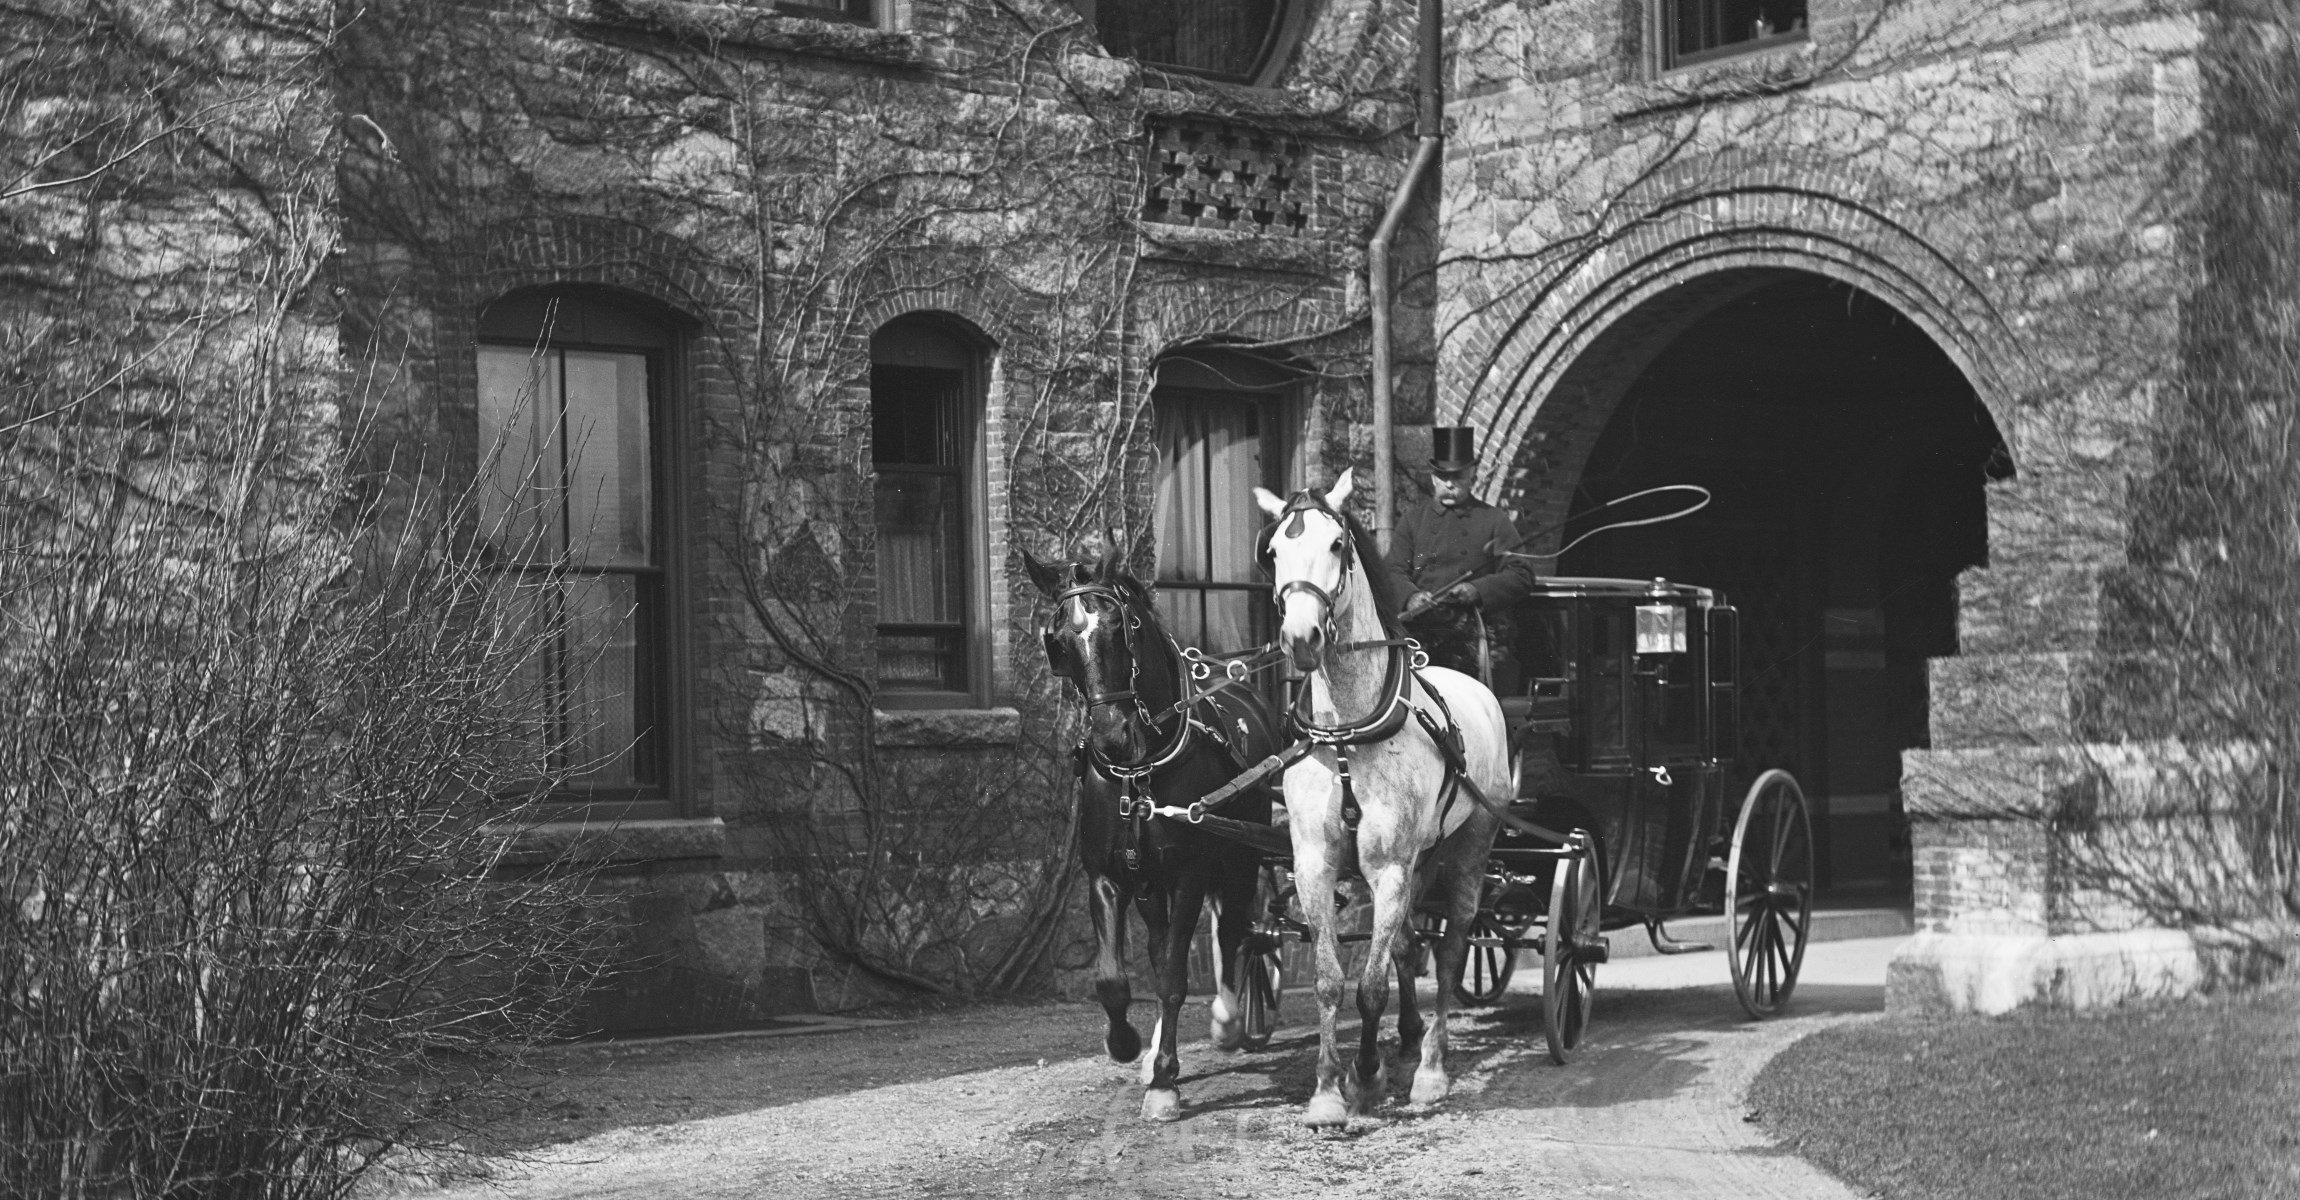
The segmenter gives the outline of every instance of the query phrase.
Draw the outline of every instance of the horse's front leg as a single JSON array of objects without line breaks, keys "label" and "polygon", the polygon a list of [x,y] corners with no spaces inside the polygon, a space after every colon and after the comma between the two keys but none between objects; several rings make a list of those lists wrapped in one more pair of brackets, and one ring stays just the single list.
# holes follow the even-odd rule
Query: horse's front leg
[{"label": "horse's front leg", "polygon": [[1093,874],[1089,878],[1088,896],[1090,918],[1097,937],[1095,992],[1109,1019],[1105,1046],[1114,1062],[1132,1062],[1140,1055],[1141,1039],[1128,1020],[1131,992],[1124,961],[1127,906],[1130,888],[1107,875]]},{"label": "horse's front leg", "polygon": [[1178,1039],[1180,1010],[1187,996],[1189,956],[1203,902],[1204,880],[1193,873],[1180,880],[1170,893],[1166,928],[1152,932],[1157,956],[1156,967],[1161,1006],[1151,1061],[1152,1071],[1142,1100],[1143,1119],[1169,1121],[1180,1118]]},{"label": "horse's front leg", "polygon": [[[1350,1081],[1338,1048],[1337,1017],[1344,990],[1343,968],[1339,955],[1340,922],[1334,901],[1338,873],[1326,844],[1308,844],[1298,832],[1295,841],[1294,883],[1298,900],[1311,931],[1315,976],[1314,992],[1319,1010],[1319,1036],[1314,1090],[1304,1114],[1304,1124],[1314,1128],[1345,1126],[1354,1100],[1354,1086]],[[1294,820],[1305,819],[1298,810]]]},{"label": "horse's front leg", "polygon": [[1418,933],[1410,924],[1400,937],[1398,949],[1393,956],[1398,989],[1397,1052],[1401,1059],[1418,1055],[1421,1049],[1426,1028],[1418,1003],[1418,980],[1420,963],[1427,957]]},{"label": "horse's front leg", "polygon": [[1259,870],[1251,864],[1242,866],[1223,865],[1217,889],[1211,894],[1215,940],[1215,993],[1211,1003],[1210,1035],[1216,1046],[1224,1050],[1239,1050],[1246,1036],[1244,1010],[1239,998],[1240,982],[1245,972],[1242,950],[1252,928]]},{"label": "horse's front leg", "polygon": [[1409,948],[1399,943],[1406,936],[1411,898],[1411,872],[1404,863],[1386,863],[1376,867],[1368,864],[1367,878],[1373,901],[1372,931],[1367,957],[1360,971],[1357,1006],[1361,1021],[1360,1044],[1356,1062],[1357,1112],[1370,1116],[1386,1101],[1387,1081],[1386,1062],[1379,1050],[1381,1022],[1388,1005],[1390,974],[1397,958]]},{"label": "horse's front leg", "polygon": [[1434,1104],[1450,1092],[1450,1080],[1445,1067],[1451,1005],[1465,966],[1470,930],[1482,896],[1484,863],[1448,863],[1441,857],[1438,876],[1431,901],[1445,913],[1445,932],[1434,950],[1435,999],[1431,1028],[1422,1045],[1420,1063],[1415,1073],[1409,1099],[1415,1105]]}]

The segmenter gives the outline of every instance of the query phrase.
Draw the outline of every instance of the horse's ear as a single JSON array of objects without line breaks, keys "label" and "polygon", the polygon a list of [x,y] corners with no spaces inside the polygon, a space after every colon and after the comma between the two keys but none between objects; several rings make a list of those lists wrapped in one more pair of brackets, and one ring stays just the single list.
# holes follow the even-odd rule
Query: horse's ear
[{"label": "horse's ear", "polygon": [[1264,487],[1256,486],[1253,490],[1257,505],[1274,520],[1285,512],[1286,501]]},{"label": "horse's ear", "polygon": [[1326,497],[1326,505],[1336,511],[1342,511],[1343,506],[1354,490],[1354,467],[1344,470]]},{"label": "horse's ear", "polygon": [[1061,573],[1056,566],[1050,566],[1036,558],[1025,548],[1021,553],[1027,574],[1035,586],[1044,594],[1050,597],[1056,596],[1063,588]]},{"label": "horse's ear", "polygon": [[1123,554],[1122,543],[1116,530],[1106,527],[1104,531],[1104,548],[1098,564],[1099,574],[1103,582],[1115,582],[1119,573],[1123,568]]}]

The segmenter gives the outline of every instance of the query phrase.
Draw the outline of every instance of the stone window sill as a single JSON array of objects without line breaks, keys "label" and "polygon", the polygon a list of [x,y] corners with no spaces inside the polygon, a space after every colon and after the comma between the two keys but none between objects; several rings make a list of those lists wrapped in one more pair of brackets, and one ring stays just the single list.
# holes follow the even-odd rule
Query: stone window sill
[{"label": "stone window sill", "polygon": [[726,825],[717,817],[698,819],[605,821],[599,822],[547,822],[519,829],[504,862],[515,867],[557,863],[624,864],[724,857],[729,851]]},{"label": "stone window sill", "polygon": [[1802,38],[1724,58],[1670,69],[1656,77],[1616,88],[1607,100],[1611,120],[1625,122],[1695,107],[1802,90],[1817,81],[1818,63],[1815,42]]},{"label": "stone window sill", "polygon": [[919,69],[947,68],[945,48],[915,34],[854,23],[827,16],[800,15],[768,8],[678,0],[560,0],[558,8],[563,18],[579,26],[639,32],[713,44]]},{"label": "stone window sill", "polygon": [[1250,270],[1273,271],[1322,277],[1357,266],[1343,260],[1343,255],[1324,239],[1311,236],[1197,228],[1185,225],[1146,220],[1140,225],[1144,240],[1143,256],[1147,259]]},{"label": "stone window sill", "polygon": [[1021,718],[1018,710],[1010,707],[917,709],[878,710],[875,714],[878,746],[944,748],[974,746],[1013,746],[1021,740]]}]

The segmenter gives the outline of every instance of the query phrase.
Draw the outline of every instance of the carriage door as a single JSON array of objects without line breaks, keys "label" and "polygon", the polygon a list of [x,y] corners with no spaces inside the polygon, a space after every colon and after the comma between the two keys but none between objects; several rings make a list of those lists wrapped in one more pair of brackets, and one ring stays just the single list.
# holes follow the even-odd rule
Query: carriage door
[{"label": "carriage door", "polygon": [[1631,813],[1624,833],[1630,840],[1619,857],[1622,885],[1616,902],[1631,908],[1665,912],[1682,907],[1706,864],[1708,816],[1704,811],[1706,766],[1701,753],[1702,701],[1707,682],[1701,666],[1702,628],[1684,604],[1657,600],[1631,609],[1627,714],[1632,754]]}]

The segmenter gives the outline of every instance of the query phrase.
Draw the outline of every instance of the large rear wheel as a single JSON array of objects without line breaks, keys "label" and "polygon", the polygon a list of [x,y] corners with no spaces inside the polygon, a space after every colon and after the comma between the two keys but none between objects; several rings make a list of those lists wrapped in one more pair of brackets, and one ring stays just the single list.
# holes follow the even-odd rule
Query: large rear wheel
[{"label": "large rear wheel", "polygon": [[1577,852],[1560,859],[1553,884],[1543,944],[1543,1006],[1546,1036],[1553,1060],[1561,1066],[1569,1062],[1586,1029],[1592,1006],[1595,966],[1604,959],[1599,923],[1600,903],[1596,869],[1584,842],[1576,839]]},{"label": "large rear wheel", "polygon": [[1743,1008],[1755,1018],[1778,1014],[1794,990],[1810,926],[1813,870],[1813,853],[1809,817],[1802,791],[1787,771],[1767,770],[1753,783],[1736,822],[1726,874],[1726,905],[1733,934],[1729,960],[1735,992]]}]

